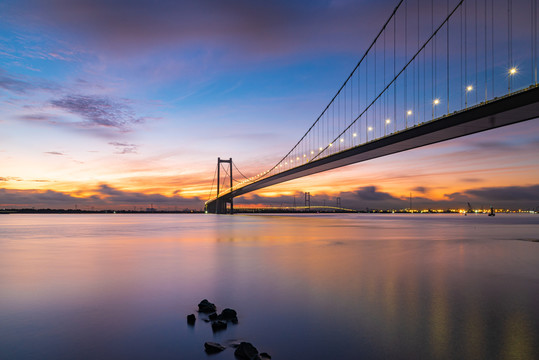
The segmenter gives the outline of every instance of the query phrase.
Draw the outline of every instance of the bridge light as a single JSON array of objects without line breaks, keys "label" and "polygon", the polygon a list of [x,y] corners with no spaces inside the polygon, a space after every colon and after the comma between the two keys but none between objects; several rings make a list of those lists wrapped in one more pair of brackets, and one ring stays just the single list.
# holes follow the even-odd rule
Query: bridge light
[{"label": "bridge light", "polygon": [[353,133],[353,137],[357,137],[357,133]]},{"label": "bridge light", "polygon": [[304,159],[306,156],[304,153],[303,155]]},{"label": "bridge light", "polygon": [[390,119],[386,119],[385,122],[387,124],[388,124],[392,121]]},{"label": "bridge light", "polygon": [[324,149],[321,147],[319,147],[319,151],[322,151]]},{"label": "bridge light", "polygon": [[368,131],[372,131],[373,129],[373,128],[369,126],[368,129]]},{"label": "bridge light", "polygon": [[314,154],[314,151],[310,150],[312,151],[310,151],[311,155]]},{"label": "bridge light", "polygon": [[438,99],[434,99],[433,103],[434,105],[438,105],[440,102],[441,101],[437,98]]},{"label": "bridge light", "polygon": [[344,138],[343,140],[341,137],[340,142],[344,142]]},{"label": "bridge light", "polygon": [[298,158],[297,156],[296,160],[300,160],[299,156]]},{"label": "bridge light", "polygon": [[509,69],[509,74],[511,75],[515,75],[517,72],[517,68],[515,67],[511,67],[513,68]]},{"label": "bridge light", "polygon": [[328,145],[331,147],[334,145],[331,143]]},{"label": "bridge light", "polygon": [[412,110],[408,110],[407,113],[408,116],[411,116],[413,114]]},{"label": "bridge light", "polygon": [[473,86],[472,85],[468,85],[466,88],[466,91],[469,92],[473,90]]}]

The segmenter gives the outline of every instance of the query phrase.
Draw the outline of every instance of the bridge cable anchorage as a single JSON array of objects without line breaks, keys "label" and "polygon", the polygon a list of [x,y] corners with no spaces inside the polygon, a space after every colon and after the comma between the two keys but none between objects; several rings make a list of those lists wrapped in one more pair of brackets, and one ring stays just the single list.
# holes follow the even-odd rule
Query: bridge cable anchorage
[{"label": "bridge cable anchorage", "polygon": [[[421,52],[426,47],[439,31],[448,21],[449,19],[462,4],[465,0],[460,0],[459,2],[451,12],[437,28],[414,55],[405,65],[399,72],[396,77],[389,82],[384,88],[365,109],[361,114],[357,116],[353,123],[343,130],[333,141],[334,142],[347,131],[348,131],[351,126],[366,112],[399,77],[415,59]],[[323,151],[319,152],[311,161],[318,157]],[[327,145],[326,148],[327,149],[330,145]]]}]

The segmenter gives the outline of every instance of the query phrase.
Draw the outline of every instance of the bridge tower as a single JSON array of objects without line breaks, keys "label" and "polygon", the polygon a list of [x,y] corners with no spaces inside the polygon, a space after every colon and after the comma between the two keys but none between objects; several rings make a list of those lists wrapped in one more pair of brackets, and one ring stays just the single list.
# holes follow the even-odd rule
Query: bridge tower
[{"label": "bridge tower", "polygon": [[310,210],[311,206],[311,196],[310,192],[306,192],[304,193],[305,197],[305,206],[306,210]]},{"label": "bridge tower", "polygon": [[229,165],[229,171],[224,171],[229,175],[230,183],[230,190],[233,185],[233,180],[232,169],[233,167],[232,158],[225,160],[218,157],[217,172],[217,195],[216,199],[213,203],[206,205],[206,211],[210,213],[221,214],[228,214],[228,208],[227,204],[230,204],[229,213],[233,214],[233,196],[223,196],[219,197],[220,193],[221,179],[221,164],[224,163]]}]

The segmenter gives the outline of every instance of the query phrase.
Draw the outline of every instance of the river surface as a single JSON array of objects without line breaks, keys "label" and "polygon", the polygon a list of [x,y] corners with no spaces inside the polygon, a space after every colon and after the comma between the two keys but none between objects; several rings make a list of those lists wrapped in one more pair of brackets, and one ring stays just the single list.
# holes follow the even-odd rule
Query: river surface
[{"label": "river surface", "polygon": [[[539,215],[413,215],[396,214],[302,215],[161,215],[14,215],[0,215],[0,359],[234,359],[233,347],[215,355],[206,355],[203,342],[212,341],[226,345],[236,341],[247,341],[278,359],[539,359]],[[239,323],[215,334],[196,312],[198,302],[205,298],[216,304],[219,311],[228,306],[238,312]],[[195,326],[187,325],[186,314],[197,314]]]}]

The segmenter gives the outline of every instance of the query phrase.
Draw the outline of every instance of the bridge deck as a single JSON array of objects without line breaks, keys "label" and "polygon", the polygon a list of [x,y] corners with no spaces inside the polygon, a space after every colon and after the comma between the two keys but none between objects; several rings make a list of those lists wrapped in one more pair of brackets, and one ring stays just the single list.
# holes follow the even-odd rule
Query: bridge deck
[{"label": "bridge deck", "polygon": [[[229,199],[266,187],[291,180],[348,165],[440,142],[520,122],[539,117],[539,87],[531,87],[529,89],[487,102],[474,107],[415,126],[367,143],[305,164],[269,177],[264,178],[224,194],[220,198]],[[205,204],[210,208],[217,199],[212,199]]]}]

